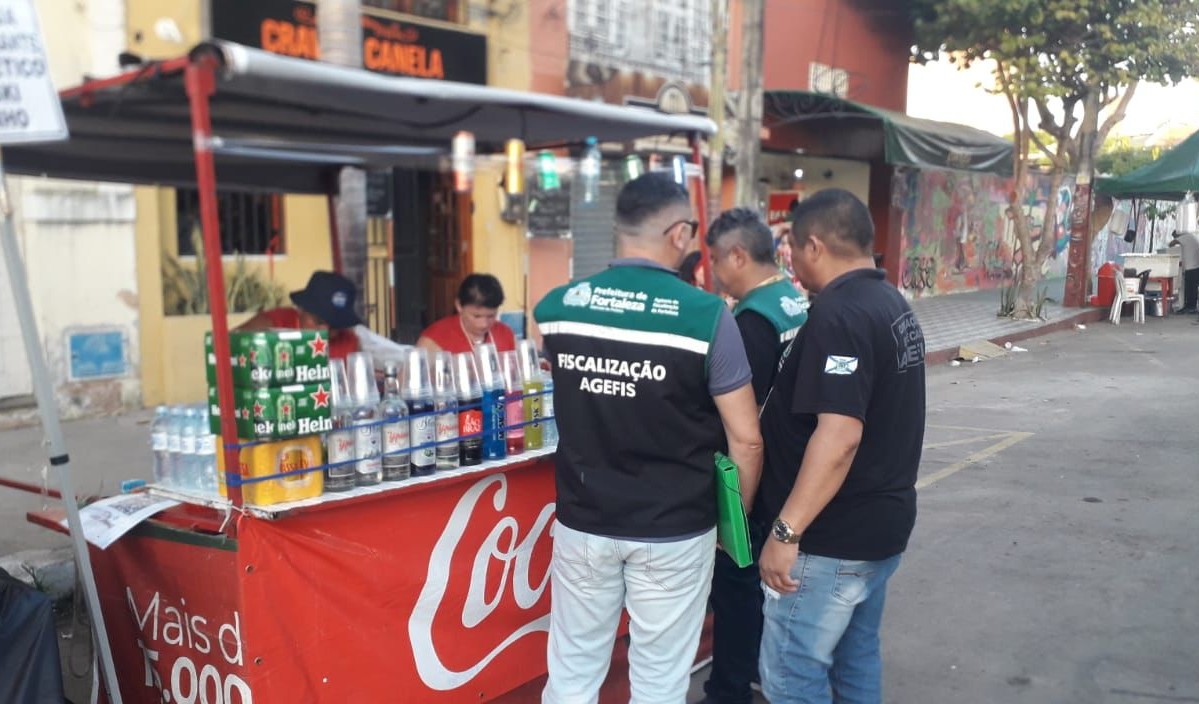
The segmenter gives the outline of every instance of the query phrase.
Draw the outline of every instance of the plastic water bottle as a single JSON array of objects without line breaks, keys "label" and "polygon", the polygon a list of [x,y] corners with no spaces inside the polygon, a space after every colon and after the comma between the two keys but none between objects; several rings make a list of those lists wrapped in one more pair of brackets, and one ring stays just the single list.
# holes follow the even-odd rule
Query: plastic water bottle
[{"label": "plastic water bottle", "polygon": [[598,190],[601,171],[602,157],[595,137],[588,137],[579,165],[579,173],[580,185],[582,189],[583,203],[589,205],[594,204],[598,199]]},{"label": "plastic water bottle", "polygon": [[153,477],[155,482],[166,486],[171,483],[169,475],[170,467],[170,459],[168,441],[170,418],[168,407],[161,405],[157,407],[151,427],[151,445],[153,460]]},{"label": "plastic water bottle", "polygon": [[183,470],[178,473],[178,486],[183,489],[193,490],[199,487],[197,464],[197,427],[198,423],[196,410],[192,407],[186,407],[183,412],[183,418],[180,430],[180,450],[178,467]]},{"label": "plastic water bottle", "polygon": [[210,423],[206,407],[200,407],[197,412],[198,421],[197,426],[198,439],[197,444],[197,478],[200,490],[205,494],[216,495],[219,490],[218,486],[216,452],[216,436],[210,432]]},{"label": "plastic water bottle", "polygon": [[410,436],[410,424],[408,408],[401,395],[401,387],[398,375],[398,366],[393,360],[385,363],[383,399],[380,404],[380,415],[384,422],[382,427],[383,441],[383,449],[382,468],[384,481],[399,481],[409,478],[411,473]]},{"label": "plastic water bottle", "polygon": [[183,421],[183,413],[181,408],[174,406],[167,409],[167,440],[168,444],[167,457],[167,466],[164,471],[167,481],[167,485],[176,488],[182,485],[183,470],[181,456],[181,432]]},{"label": "plastic water bottle", "polygon": [[554,386],[552,375],[548,372],[543,372],[543,392],[542,411],[544,420],[544,435],[543,442],[545,447],[549,448],[556,447],[559,441],[558,427],[556,421],[553,396]]}]

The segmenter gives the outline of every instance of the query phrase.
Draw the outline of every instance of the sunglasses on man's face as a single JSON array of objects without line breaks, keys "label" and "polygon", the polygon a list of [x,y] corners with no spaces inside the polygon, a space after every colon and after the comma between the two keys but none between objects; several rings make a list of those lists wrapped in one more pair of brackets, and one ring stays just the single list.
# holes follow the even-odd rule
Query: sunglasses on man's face
[{"label": "sunglasses on man's face", "polygon": [[698,220],[690,219],[683,219],[675,222],[666,228],[664,230],[662,234],[667,235],[676,227],[682,224],[688,225],[689,230],[689,235],[688,239],[695,239],[699,226]]}]

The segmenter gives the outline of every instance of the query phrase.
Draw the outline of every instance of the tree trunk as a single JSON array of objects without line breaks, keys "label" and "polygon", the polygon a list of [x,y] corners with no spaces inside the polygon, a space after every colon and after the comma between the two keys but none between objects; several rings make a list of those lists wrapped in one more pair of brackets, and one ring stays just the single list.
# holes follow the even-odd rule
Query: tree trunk
[{"label": "tree trunk", "polygon": [[736,201],[738,205],[759,210],[759,199],[757,188],[757,168],[760,149],[760,136],[762,112],[762,78],[764,18],[765,0],[742,0],[743,11],[741,34],[742,52],[741,87],[738,104],[738,124],[739,128],[736,170]]},{"label": "tree trunk", "polygon": [[722,181],[724,162],[723,156],[725,141],[725,104],[727,69],[727,47],[728,39],[727,22],[728,0],[711,0],[711,57],[709,99],[709,115],[717,127],[717,131],[709,141],[709,153],[707,187],[708,210],[710,218],[714,218],[721,210]]},{"label": "tree trunk", "polygon": [[1069,222],[1071,232],[1068,253],[1067,277],[1063,305],[1070,307],[1080,307],[1086,304],[1087,285],[1090,278],[1089,256],[1090,244],[1090,215],[1094,157],[1097,149],[1098,119],[1100,108],[1100,94],[1097,86],[1092,86],[1084,100],[1084,108],[1079,137],[1079,156],[1073,209]]},{"label": "tree trunk", "polygon": [[[353,282],[359,294],[356,300],[359,315],[365,318],[367,247],[366,176],[364,170],[347,167],[340,171],[336,215],[343,274]],[[362,44],[361,11],[359,0],[318,0],[317,15],[317,26],[321,60],[334,64],[356,68],[362,67]]]}]

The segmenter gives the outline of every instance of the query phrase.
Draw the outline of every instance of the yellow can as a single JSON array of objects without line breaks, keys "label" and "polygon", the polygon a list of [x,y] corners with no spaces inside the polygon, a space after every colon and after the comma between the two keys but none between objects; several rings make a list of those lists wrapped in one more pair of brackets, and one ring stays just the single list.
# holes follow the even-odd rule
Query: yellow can
[{"label": "yellow can", "polygon": [[[318,467],[324,464],[322,446],[318,435],[258,444],[239,450],[240,469],[243,479],[265,477],[307,468]],[[320,496],[323,491],[323,470],[292,474],[272,479],[243,484],[243,498],[245,503],[263,506],[300,500]],[[227,496],[223,447],[218,438],[218,448],[217,457],[220,492],[222,496]]]}]

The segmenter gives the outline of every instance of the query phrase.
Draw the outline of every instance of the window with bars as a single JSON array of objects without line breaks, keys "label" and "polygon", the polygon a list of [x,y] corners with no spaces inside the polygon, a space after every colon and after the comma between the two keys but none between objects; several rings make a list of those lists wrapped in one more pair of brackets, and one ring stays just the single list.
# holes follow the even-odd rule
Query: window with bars
[{"label": "window with bars", "polygon": [[[269,254],[281,254],[285,253],[282,194],[229,191],[217,193],[222,255],[243,254],[252,255]],[[193,232],[198,232],[201,223],[199,193],[196,189],[179,188],[176,193],[177,251],[180,256],[196,255],[196,250],[192,238]]]},{"label": "window with bars", "polygon": [[362,5],[423,17],[452,22],[459,22],[459,0],[363,0]]}]

